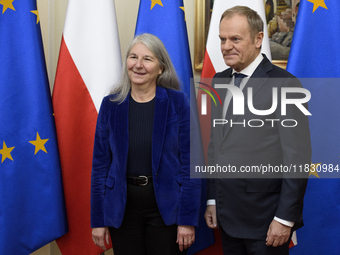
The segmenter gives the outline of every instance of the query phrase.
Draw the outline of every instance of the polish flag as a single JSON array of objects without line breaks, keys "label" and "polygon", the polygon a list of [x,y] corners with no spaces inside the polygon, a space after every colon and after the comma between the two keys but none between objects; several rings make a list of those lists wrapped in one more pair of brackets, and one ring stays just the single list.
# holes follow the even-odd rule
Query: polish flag
[{"label": "polish flag", "polygon": [[67,255],[81,254],[90,255],[104,252],[93,243],[90,224],[90,186],[94,138],[97,116],[103,96],[107,95],[119,78],[121,70],[121,58],[117,25],[114,0],[91,1],[87,0],[69,0],[68,4],[55,81],[52,100],[54,109],[62,171],[63,181],[69,232],[56,241],[62,254]]},{"label": "polish flag", "polygon": [[292,235],[291,242],[290,240],[289,248],[293,247],[293,246],[297,245],[297,238],[296,231],[294,231]]}]

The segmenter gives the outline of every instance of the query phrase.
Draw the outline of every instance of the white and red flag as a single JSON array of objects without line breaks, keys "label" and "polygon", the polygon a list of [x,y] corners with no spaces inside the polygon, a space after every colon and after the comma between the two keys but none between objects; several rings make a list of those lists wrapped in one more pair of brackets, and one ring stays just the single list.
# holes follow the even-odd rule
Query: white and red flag
[{"label": "white and red flag", "polygon": [[97,254],[104,252],[92,242],[90,219],[90,192],[92,160],[94,137],[97,117],[102,98],[107,95],[119,78],[121,67],[121,58],[114,0],[103,0],[94,2],[89,0],[69,0],[68,5],[53,93],[53,102],[62,172],[69,232],[56,241],[63,255],[83,254],[88,255]]}]

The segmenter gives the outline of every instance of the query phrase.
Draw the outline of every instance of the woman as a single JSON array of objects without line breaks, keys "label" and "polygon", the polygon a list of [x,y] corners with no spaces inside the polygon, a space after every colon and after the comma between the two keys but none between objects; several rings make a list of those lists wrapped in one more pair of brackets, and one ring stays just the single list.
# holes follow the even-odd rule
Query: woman
[{"label": "woman", "polygon": [[179,83],[174,69],[164,45],[157,37],[150,34],[143,34],[135,38],[128,49],[123,69],[121,82],[118,87],[114,89],[112,94],[104,98],[98,117],[94,147],[91,192],[91,223],[93,240],[95,244],[106,250],[104,240],[108,243],[110,234],[115,255],[142,254],[185,254],[187,249],[195,240],[195,227],[198,223],[200,200],[200,179],[190,179],[190,108],[187,96],[179,91]]}]

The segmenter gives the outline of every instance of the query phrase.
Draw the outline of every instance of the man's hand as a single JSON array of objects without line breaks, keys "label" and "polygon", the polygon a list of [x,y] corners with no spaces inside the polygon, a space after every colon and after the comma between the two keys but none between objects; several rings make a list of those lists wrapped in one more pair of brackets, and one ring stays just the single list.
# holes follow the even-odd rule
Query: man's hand
[{"label": "man's hand", "polygon": [[217,229],[217,225],[216,210],[216,205],[208,205],[206,209],[204,217],[206,221],[208,227],[213,229]]},{"label": "man's hand", "polygon": [[92,231],[92,238],[95,244],[101,248],[105,251],[107,250],[106,246],[105,245],[104,238],[106,242],[109,245],[110,236],[108,227],[104,227],[102,228],[93,228]]},{"label": "man's hand", "polygon": [[282,224],[275,220],[273,220],[270,225],[267,233],[266,244],[267,246],[271,246],[275,247],[280,246],[287,242],[289,239],[291,232],[291,227]]},{"label": "man's hand", "polygon": [[182,251],[185,249],[189,248],[195,240],[195,230],[194,226],[191,226],[179,225],[177,229],[177,237],[176,244],[177,242],[179,246],[179,250]]}]

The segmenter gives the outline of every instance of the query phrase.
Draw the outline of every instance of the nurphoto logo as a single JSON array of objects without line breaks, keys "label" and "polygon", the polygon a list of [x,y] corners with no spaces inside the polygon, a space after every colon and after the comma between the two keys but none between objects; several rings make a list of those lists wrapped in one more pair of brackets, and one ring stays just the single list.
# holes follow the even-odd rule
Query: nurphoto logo
[{"label": "nurphoto logo", "polygon": [[[215,84],[215,88],[212,87],[202,82],[198,82],[202,87],[197,87],[207,93],[201,93],[201,115],[207,115],[207,94],[209,95],[216,106],[218,105],[214,96],[216,96],[221,106],[223,107],[222,101],[216,89],[226,89],[231,94],[233,115],[245,115],[245,105],[246,105],[251,113],[257,116],[268,116],[272,114],[276,111],[279,104],[279,98],[280,100],[280,112],[281,116],[287,116],[287,105],[295,105],[304,115],[308,116],[312,115],[304,105],[311,99],[311,93],[307,89],[300,87],[283,87],[279,90],[277,87],[273,87],[271,92],[272,94],[272,103],[270,108],[266,109],[257,109],[254,107],[253,96],[253,87],[249,87],[245,88],[247,92],[247,105],[245,102],[245,97],[241,89],[231,84]],[[259,127],[263,126],[265,122],[270,122],[273,128],[275,122],[280,122],[283,127],[294,127],[298,125],[298,121],[294,119],[254,119],[243,120],[242,122],[235,122],[231,119],[220,118],[222,119],[213,119],[213,128],[217,125],[224,125],[229,123],[231,126],[236,125],[241,125],[246,126],[247,123],[249,127]],[[293,98],[289,98],[289,94],[300,95]]]}]

